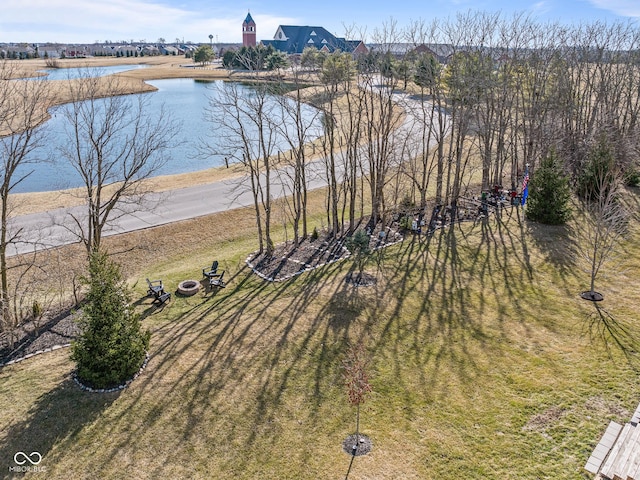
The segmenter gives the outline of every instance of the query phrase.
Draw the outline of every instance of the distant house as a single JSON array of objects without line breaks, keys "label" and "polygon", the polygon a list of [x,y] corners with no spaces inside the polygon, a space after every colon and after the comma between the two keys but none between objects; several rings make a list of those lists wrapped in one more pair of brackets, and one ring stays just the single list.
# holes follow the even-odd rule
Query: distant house
[{"label": "distant house", "polygon": [[51,58],[59,58],[60,56],[60,47],[54,46],[39,46],[38,51],[38,53],[39,57],[44,58],[44,57]]},{"label": "distant house", "polygon": [[4,57],[7,58],[18,59],[22,59],[33,58],[37,56],[36,50],[30,46],[22,45],[7,45],[3,50]]},{"label": "distant house", "polygon": [[89,55],[87,46],[77,46],[68,46],[65,50],[65,56],[68,58],[85,58]]},{"label": "distant house", "polygon": [[415,50],[418,53],[425,53],[433,55],[436,60],[441,63],[446,63],[450,60],[453,55],[455,50],[453,46],[448,44],[421,44],[416,47]]},{"label": "distant house", "polygon": [[116,55],[116,56],[127,57],[135,56],[137,49],[135,46],[131,45],[116,45],[114,51]]},{"label": "distant house", "polygon": [[265,46],[272,45],[275,49],[291,55],[294,54],[301,54],[305,48],[312,47],[325,52],[330,53],[338,50],[351,53],[355,55],[367,53],[367,48],[361,40],[348,40],[341,38],[335,36],[322,27],[316,26],[292,26],[282,25],[278,27],[273,40],[262,40],[261,43]]},{"label": "distant house", "polygon": [[389,53],[399,59],[403,58],[411,54],[427,54],[431,55],[439,62],[445,64],[449,61],[454,52],[454,49],[452,45],[442,44],[425,44],[403,43],[392,43],[388,44],[373,44],[367,45],[372,52]]},{"label": "distant house", "polygon": [[182,54],[180,50],[177,47],[168,45],[161,45],[159,48],[161,54],[166,55],[178,55]]},{"label": "distant house", "polygon": [[198,47],[197,45],[189,44],[183,44],[178,47],[186,57],[191,58],[197,49]]},{"label": "distant house", "polygon": [[237,50],[243,45],[241,45],[237,43],[217,43],[213,45],[214,51],[216,53],[216,57],[221,58],[227,50]]},{"label": "distant house", "polygon": [[159,48],[153,45],[146,45],[141,48],[141,53],[147,56],[156,56],[161,54],[159,53],[161,53]]},{"label": "distant house", "polygon": [[106,45],[97,45],[97,44],[92,47],[92,54],[95,56],[115,56],[116,46],[110,44]]}]

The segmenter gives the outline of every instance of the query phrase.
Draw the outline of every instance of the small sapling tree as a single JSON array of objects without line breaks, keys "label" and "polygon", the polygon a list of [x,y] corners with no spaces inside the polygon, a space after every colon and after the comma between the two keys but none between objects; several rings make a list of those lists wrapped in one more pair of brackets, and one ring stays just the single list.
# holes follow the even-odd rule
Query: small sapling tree
[{"label": "small sapling tree", "polygon": [[591,150],[586,168],[578,184],[578,193],[582,199],[582,203],[584,210],[584,220],[577,224],[578,252],[580,257],[587,266],[585,270],[590,274],[590,290],[582,293],[582,297],[588,300],[602,300],[603,295],[595,291],[596,279],[603,269],[604,265],[616,257],[616,249],[627,230],[629,213],[624,204],[622,195],[623,191],[623,172],[617,163],[611,147],[603,139]]},{"label": "small sapling tree", "polygon": [[352,448],[352,453],[355,455],[357,451],[360,438],[359,428],[360,410],[360,405],[364,403],[367,395],[372,391],[368,376],[367,369],[368,364],[364,347],[362,344],[358,344],[350,346],[342,363],[344,380],[347,388],[348,401],[352,405],[356,407],[356,423],[355,442]]}]

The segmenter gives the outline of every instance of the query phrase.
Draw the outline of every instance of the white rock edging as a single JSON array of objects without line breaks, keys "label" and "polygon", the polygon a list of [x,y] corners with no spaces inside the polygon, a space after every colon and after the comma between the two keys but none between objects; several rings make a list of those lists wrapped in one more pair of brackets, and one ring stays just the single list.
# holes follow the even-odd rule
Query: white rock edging
[{"label": "white rock edging", "polygon": [[144,354],[146,355],[142,365],[138,371],[133,377],[122,384],[112,388],[106,389],[94,389],[85,385],[79,380],[77,376],[77,372],[73,372],[73,380],[82,390],[94,393],[109,393],[119,391],[129,386],[131,382],[135,380],[142,372],[146,368],[149,358],[150,358],[148,352]]},{"label": "white rock edging", "polygon": [[71,347],[71,343],[67,343],[65,344],[55,345],[50,347],[27,354],[22,357],[16,358],[1,364],[0,363],[0,368],[18,363],[35,356],[57,350],[63,348]]}]

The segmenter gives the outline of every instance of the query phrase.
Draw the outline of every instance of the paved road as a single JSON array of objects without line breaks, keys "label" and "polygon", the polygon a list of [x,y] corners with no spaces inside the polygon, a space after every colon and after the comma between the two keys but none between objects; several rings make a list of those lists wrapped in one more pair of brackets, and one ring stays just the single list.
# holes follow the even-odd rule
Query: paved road
[{"label": "paved road", "polygon": [[[119,216],[103,231],[104,235],[110,235],[143,229],[251,205],[253,200],[249,189],[241,184],[242,180],[228,180],[208,184],[174,190],[168,192],[148,195],[145,199],[146,209],[130,206],[128,212],[125,205]],[[46,212],[15,217],[11,221],[10,228],[11,232],[20,231],[21,242],[10,245],[7,254],[10,256],[73,243],[78,241],[72,216],[83,219],[85,207],[62,208]],[[396,101],[404,106],[407,113],[404,123],[399,129],[399,137],[409,138],[413,135],[419,135],[419,118],[411,113],[418,110],[407,95],[396,94]],[[310,171],[307,177],[309,190],[326,186],[323,162],[319,160],[312,163]],[[398,143],[398,151],[393,154],[399,159],[407,156],[406,146],[411,142]],[[276,183],[271,190],[274,199],[289,193]],[[414,141],[419,142],[419,136]]]},{"label": "paved road", "polygon": [[[141,210],[139,205],[123,206],[117,217],[103,232],[105,236],[138,230],[252,205],[253,198],[249,189],[242,185],[242,180],[235,179],[173,190],[166,192],[149,194],[144,199],[145,208]],[[15,232],[21,230],[20,237],[24,241],[10,245],[8,252],[9,256],[77,242],[78,238],[72,217],[86,218],[86,205],[68,208],[61,208],[45,212],[14,217],[11,221],[10,230]],[[320,188],[326,184],[318,172],[323,169],[322,162],[316,161],[308,182],[308,189]],[[277,180],[272,180],[273,197],[278,198],[285,194],[284,190]]]}]

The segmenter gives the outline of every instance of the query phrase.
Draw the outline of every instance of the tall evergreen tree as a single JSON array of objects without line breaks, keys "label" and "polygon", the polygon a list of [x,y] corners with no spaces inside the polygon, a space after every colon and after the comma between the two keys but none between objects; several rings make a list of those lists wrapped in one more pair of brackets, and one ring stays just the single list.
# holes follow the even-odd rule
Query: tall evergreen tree
[{"label": "tall evergreen tree", "polygon": [[564,172],[562,166],[552,151],[541,163],[534,173],[529,183],[529,193],[526,206],[526,218],[544,224],[557,225],[564,224],[570,217],[570,206],[571,190],[567,176]]},{"label": "tall evergreen tree", "polygon": [[150,333],[141,331],[140,319],[130,302],[130,294],[122,278],[120,267],[109,258],[106,252],[100,250],[92,252],[89,261],[89,277],[82,280],[89,286],[85,305],[79,320],[81,334],[72,346],[72,359],[76,362],[78,379],[92,388],[107,388],[117,386],[132,378],[143,364],[149,343]]}]

